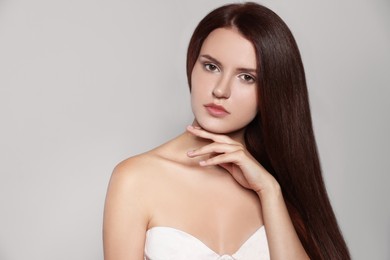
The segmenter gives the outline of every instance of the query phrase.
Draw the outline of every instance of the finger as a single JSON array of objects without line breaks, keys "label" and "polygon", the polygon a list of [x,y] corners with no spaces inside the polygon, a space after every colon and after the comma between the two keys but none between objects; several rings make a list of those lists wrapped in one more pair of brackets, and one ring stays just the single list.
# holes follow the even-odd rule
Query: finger
[{"label": "finger", "polygon": [[191,133],[201,138],[208,139],[209,139],[215,142],[222,143],[232,144],[236,144],[239,143],[235,141],[229,137],[225,135],[218,134],[214,134],[207,131],[203,129],[197,128],[191,125],[189,125],[188,127],[187,125],[187,130]]},{"label": "finger", "polygon": [[203,155],[208,154],[215,153],[219,154],[224,153],[230,153],[238,150],[243,149],[242,145],[238,145],[214,142],[214,143],[209,144],[202,147],[201,148],[186,152],[189,157],[194,157]]},{"label": "finger", "polygon": [[244,153],[242,150],[238,150],[230,153],[224,153],[200,162],[198,163],[202,166],[206,166],[219,165],[228,163],[232,163],[237,165],[238,166],[243,165],[242,161],[245,159],[243,157]]}]

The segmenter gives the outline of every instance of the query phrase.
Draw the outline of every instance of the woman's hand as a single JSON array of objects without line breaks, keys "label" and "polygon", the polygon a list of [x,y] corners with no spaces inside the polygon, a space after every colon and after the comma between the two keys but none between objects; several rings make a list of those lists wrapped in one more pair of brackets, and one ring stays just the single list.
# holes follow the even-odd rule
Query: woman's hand
[{"label": "woman's hand", "polygon": [[251,189],[260,195],[268,191],[280,190],[280,186],[275,179],[247,150],[244,145],[225,135],[211,133],[204,130],[199,127],[189,126],[186,129],[195,136],[213,141],[212,143],[191,151],[187,151],[187,155],[192,158],[209,154],[211,158],[198,162],[202,166],[219,166],[227,170],[238,183],[247,189]]},{"label": "woman's hand", "polygon": [[239,184],[246,188],[254,190],[258,195],[261,201],[263,222],[267,232],[267,239],[271,257],[273,259],[309,259],[299,239],[292,222],[281,192],[280,186],[276,180],[261,164],[256,161],[246,149],[244,145],[225,135],[214,134],[197,127],[190,126],[186,129],[195,136],[213,141],[214,142],[187,153],[190,158],[205,155],[210,155],[209,159],[198,162],[202,166],[221,166],[229,172]]}]

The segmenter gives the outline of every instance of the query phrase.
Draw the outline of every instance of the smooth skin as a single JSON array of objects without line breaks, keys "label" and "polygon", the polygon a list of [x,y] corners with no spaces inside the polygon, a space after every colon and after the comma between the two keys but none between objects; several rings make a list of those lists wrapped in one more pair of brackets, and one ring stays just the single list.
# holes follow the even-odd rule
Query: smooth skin
[{"label": "smooth skin", "polygon": [[[264,225],[266,230],[271,259],[308,259],[290,219],[279,184],[246,150],[243,139],[245,127],[255,116],[257,112],[256,58],[253,46],[234,28],[213,30],[204,42],[192,73],[191,103],[195,118],[192,126],[188,126],[184,133],[172,140],[150,151],[123,161],[115,168],[110,181],[105,205],[103,235],[105,260],[143,260],[146,232],[151,227],[166,226],[181,230],[197,238],[218,254],[234,254],[251,235]],[[211,115],[204,105],[211,103],[222,106],[229,112],[223,116]]]}]

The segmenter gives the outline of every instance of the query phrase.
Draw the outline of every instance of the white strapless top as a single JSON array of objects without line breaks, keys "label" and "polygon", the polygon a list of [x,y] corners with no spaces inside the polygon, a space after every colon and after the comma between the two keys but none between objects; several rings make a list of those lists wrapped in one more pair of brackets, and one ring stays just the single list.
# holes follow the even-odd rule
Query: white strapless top
[{"label": "white strapless top", "polygon": [[200,240],[193,236],[183,231],[169,227],[154,227],[148,230],[146,234],[144,257],[145,260],[226,260],[252,260],[256,259],[263,260],[270,260],[267,240],[264,226],[262,226],[244,242],[238,250],[232,255],[220,255],[211,249]]}]

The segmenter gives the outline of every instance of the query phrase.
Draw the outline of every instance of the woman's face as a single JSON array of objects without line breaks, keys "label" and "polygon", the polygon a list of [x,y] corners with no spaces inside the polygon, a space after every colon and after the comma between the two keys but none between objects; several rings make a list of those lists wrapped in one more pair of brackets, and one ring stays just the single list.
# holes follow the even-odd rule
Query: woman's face
[{"label": "woman's face", "polygon": [[234,132],[242,129],[253,120],[257,113],[257,76],[256,57],[255,50],[251,42],[246,39],[234,28],[218,28],[211,32],[202,45],[199,56],[192,71],[191,82],[191,98],[192,110],[199,125],[206,130],[211,132],[224,134]]}]

